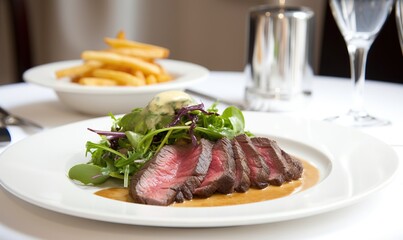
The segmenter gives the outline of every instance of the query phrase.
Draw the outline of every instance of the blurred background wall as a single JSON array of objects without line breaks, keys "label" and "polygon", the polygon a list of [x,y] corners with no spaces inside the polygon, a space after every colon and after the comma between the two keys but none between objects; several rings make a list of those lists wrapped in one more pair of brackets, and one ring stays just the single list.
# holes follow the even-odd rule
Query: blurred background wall
[{"label": "blurred background wall", "polygon": [[[170,58],[188,61],[203,65],[211,70],[238,71],[243,70],[246,47],[247,15],[250,7],[263,4],[277,4],[278,1],[247,0],[82,0],[25,0],[26,4],[32,56],[32,66],[55,61],[59,61],[79,58],[81,51],[88,49],[100,49],[104,48],[103,38],[107,36],[112,37],[120,30],[125,30],[129,39],[156,44],[169,48],[171,52]],[[0,51],[5,57],[0,58],[0,82],[10,82],[15,80],[13,50],[15,42],[12,38],[10,26],[10,13],[7,0],[0,0]],[[286,5],[303,5],[311,7],[315,12],[317,19],[317,29],[321,29],[323,11],[325,2],[321,0],[289,0]],[[318,46],[317,50],[320,50],[319,32],[315,41]],[[319,51],[315,53],[319,57]]]},{"label": "blurred background wall", "polygon": [[[103,38],[107,36],[112,37],[120,30],[126,31],[127,38],[138,41],[152,43],[166,47],[171,50],[170,58],[192,62],[205,66],[211,70],[228,71],[243,71],[246,49],[247,24],[248,10],[253,6],[265,4],[275,5],[279,0],[120,0],[0,0],[0,84],[18,81],[21,77],[16,69],[16,64],[14,50],[23,48],[25,42],[30,49],[31,55],[30,65],[34,66],[50,62],[77,59],[83,50],[104,48]],[[349,76],[349,66],[345,44],[329,12],[327,0],[287,0],[286,5],[310,7],[315,13],[315,31],[313,61],[315,74]],[[397,35],[390,37],[386,37],[387,41],[380,46],[380,57],[383,61],[381,66],[375,65],[374,69],[379,69],[393,76],[388,79],[403,79],[402,62],[401,53],[398,44]],[[13,38],[12,23],[13,10],[10,6],[25,3],[27,18],[28,37],[22,37],[20,43]],[[394,56],[388,64],[382,54],[389,46]],[[393,64],[399,75],[388,69],[389,64]],[[396,32],[396,27],[392,26],[389,31]],[[388,18],[393,23],[394,17]],[[322,67],[324,61],[327,65]],[[16,10],[21,10],[20,5]]]}]

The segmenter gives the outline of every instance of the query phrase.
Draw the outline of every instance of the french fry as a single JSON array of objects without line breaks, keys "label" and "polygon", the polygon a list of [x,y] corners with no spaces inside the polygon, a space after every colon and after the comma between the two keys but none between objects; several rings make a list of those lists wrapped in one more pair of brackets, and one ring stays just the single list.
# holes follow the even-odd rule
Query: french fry
[{"label": "french fry", "polygon": [[154,59],[165,58],[170,54],[168,49],[158,46],[127,40],[124,31],[119,31],[115,38],[104,38],[105,42],[111,48],[101,51],[83,51],[81,57],[84,62],[80,65],[58,70],[55,73],[57,78],[69,77],[72,82],[84,85],[95,86],[138,86],[161,83],[172,80],[172,76],[166,72],[164,68],[157,63]]},{"label": "french fry", "polygon": [[172,80],[172,76],[168,73],[167,73],[163,67],[158,64],[157,64],[160,68],[161,69],[161,73],[160,74],[156,76],[159,83],[171,81]]},{"label": "french fry", "polygon": [[136,48],[153,49],[157,49],[163,53],[161,58],[167,58],[169,55],[169,50],[166,48],[149,44],[142,43],[128,40],[124,39],[109,38],[105,38],[104,40],[108,46],[109,45],[112,48]]},{"label": "french fry", "polygon": [[85,73],[83,73],[83,74],[72,77],[70,77],[71,81],[75,83],[79,83],[79,80],[82,78],[89,77],[93,77],[92,72],[93,71],[89,71]]},{"label": "french fry", "polygon": [[92,77],[83,77],[85,78],[80,78],[78,81],[79,84],[90,86],[116,86],[117,84],[115,81],[108,79]]},{"label": "french fry", "polygon": [[172,80],[172,77],[168,74],[163,74],[165,73],[157,75],[157,82],[159,83],[168,82]]},{"label": "french fry", "polygon": [[102,63],[97,61],[89,61],[81,65],[75,66],[68,68],[59,70],[55,72],[57,78],[61,78],[68,77],[72,78],[81,76],[97,68],[102,66]]},{"label": "french fry", "polygon": [[145,80],[145,76],[143,72],[138,70],[136,70],[133,72],[133,76],[134,75],[139,78]]},{"label": "french fry", "polygon": [[113,48],[108,50],[108,51],[124,55],[141,58],[148,60],[158,58],[166,58],[167,56],[165,51],[161,49],[157,48]]},{"label": "french fry", "polygon": [[153,75],[148,75],[146,78],[146,84],[149,85],[155,84],[158,83],[157,78]]},{"label": "french fry", "polygon": [[125,66],[114,65],[108,64],[104,64],[102,67],[102,69],[106,69],[118,71],[129,73],[131,74],[133,72],[132,69],[132,68]]},{"label": "french fry", "polygon": [[161,72],[160,68],[156,65],[142,60],[138,58],[136,58],[120,55],[115,53],[98,51],[84,51],[81,56],[83,60],[94,60],[102,62],[106,64],[109,64],[121,66],[126,66],[131,68],[140,70],[147,74],[158,74]]},{"label": "french fry", "polygon": [[118,85],[129,86],[141,86],[146,84],[144,80],[134,76],[128,73],[119,71],[104,69],[97,69],[93,71],[93,76],[98,78],[102,78],[114,80]]},{"label": "french fry", "polygon": [[126,39],[126,35],[124,31],[119,31],[117,35],[116,36],[117,39]]}]

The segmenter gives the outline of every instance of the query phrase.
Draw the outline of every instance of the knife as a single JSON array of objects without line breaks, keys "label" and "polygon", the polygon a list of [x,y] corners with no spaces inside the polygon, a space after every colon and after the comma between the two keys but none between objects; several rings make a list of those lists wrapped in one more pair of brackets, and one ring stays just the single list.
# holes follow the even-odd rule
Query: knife
[{"label": "knife", "polygon": [[4,146],[10,143],[11,141],[11,137],[9,132],[7,128],[1,124],[1,121],[0,123],[0,147]]},{"label": "knife", "polygon": [[33,127],[39,129],[43,129],[43,127],[38,124],[27,119],[16,116],[11,114],[7,111],[1,107],[0,108],[0,122],[4,125],[6,125],[4,127],[8,125],[24,126],[28,126]]}]

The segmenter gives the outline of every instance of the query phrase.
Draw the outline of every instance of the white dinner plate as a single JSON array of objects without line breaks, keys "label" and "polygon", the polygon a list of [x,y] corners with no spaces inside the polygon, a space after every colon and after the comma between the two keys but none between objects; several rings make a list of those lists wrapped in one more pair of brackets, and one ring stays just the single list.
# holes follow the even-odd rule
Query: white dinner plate
[{"label": "white dinner plate", "polygon": [[252,112],[245,112],[247,129],[258,135],[264,135],[276,139],[281,147],[291,154],[306,160],[318,168],[320,172],[320,182],[311,188],[283,198],[255,203],[218,207],[185,208],[153,206],[122,202],[101,197],[94,194],[98,187],[83,187],[75,184],[67,176],[68,169],[75,164],[86,162],[85,151],[85,144],[87,140],[95,141],[99,139],[97,135],[87,130],[88,127],[95,129],[109,129],[111,124],[110,117],[94,119],[71,124],[53,129],[34,135],[12,145],[0,155],[0,182],[11,193],[28,202],[41,207],[69,215],[109,222],[153,226],[180,227],[211,227],[245,225],[281,221],[305,217],[330,211],[355,203],[389,183],[398,169],[398,158],[395,152],[383,142],[356,130],[327,123],[280,115]]}]

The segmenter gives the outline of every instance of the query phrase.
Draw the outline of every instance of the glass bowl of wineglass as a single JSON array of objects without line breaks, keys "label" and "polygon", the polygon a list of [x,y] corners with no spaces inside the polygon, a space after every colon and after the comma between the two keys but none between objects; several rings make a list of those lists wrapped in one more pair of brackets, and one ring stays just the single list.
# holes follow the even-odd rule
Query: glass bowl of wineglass
[{"label": "glass bowl of wineglass", "polygon": [[345,114],[325,119],[342,125],[354,127],[375,126],[389,125],[391,123],[387,120],[381,119],[368,114],[364,107],[363,94],[365,79],[365,70],[368,51],[390,13],[395,0],[330,0],[331,11],[342,34],[346,43],[350,59],[351,71],[351,80],[354,87],[352,93],[352,104],[350,108]]}]

